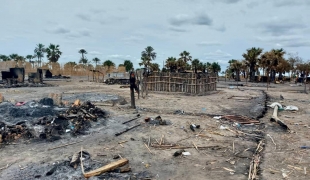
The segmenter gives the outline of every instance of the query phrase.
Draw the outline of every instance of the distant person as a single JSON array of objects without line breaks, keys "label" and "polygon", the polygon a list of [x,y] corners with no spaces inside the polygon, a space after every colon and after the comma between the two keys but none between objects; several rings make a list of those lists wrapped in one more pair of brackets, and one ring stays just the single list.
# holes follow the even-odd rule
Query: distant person
[{"label": "distant person", "polygon": [[129,78],[130,82],[130,87],[131,93],[134,89],[136,92],[137,93],[139,93],[139,91],[138,87],[136,83],[136,77],[134,72],[133,69],[130,73],[130,80]]}]

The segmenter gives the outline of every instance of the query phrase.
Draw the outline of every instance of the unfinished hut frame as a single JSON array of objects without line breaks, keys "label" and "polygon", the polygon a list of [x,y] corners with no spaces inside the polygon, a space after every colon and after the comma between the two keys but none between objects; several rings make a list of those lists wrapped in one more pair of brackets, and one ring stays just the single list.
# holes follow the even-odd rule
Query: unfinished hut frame
[{"label": "unfinished hut frame", "polygon": [[212,91],[216,91],[217,83],[217,78],[215,74],[211,73],[173,73],[167,72],[169,73],[159,72],[154,72],[149,76],[148,76],[144,83],[143,83],[145,87],[143,88],[147,91],[152,91],[175,92],[179,92],[196,95],[204,95],[208,93],[206,92]]}]

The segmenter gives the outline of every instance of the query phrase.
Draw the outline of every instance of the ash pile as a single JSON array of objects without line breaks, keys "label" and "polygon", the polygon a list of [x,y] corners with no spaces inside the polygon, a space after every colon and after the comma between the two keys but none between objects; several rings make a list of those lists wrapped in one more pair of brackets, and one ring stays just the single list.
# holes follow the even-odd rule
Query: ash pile
[{"label": "ash pile", "polygon": [[82,134],[87,134],[93,123],[101,121],[107,116],[107,112],[97,107],[88,101],[81,103],[78,99],[74,104],[69,107],[61,107],[53,106],[53,99],[49,98],[45,98],[38,102],[34,101],[23,103],[25,102],[21,102],[14,104],[7,102],[0,103],[0,143],[4,144],[7,143],[11,143],[21,138],[29,140],[34,140],[43,139],[49,141],[54,141],[60,139],[65,136],[72,135],[74,136]]}]

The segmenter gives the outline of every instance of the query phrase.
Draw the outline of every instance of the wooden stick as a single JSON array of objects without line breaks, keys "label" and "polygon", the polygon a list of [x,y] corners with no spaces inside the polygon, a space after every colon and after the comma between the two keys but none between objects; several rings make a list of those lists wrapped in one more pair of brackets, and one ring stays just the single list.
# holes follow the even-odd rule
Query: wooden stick
[{"label": "wooden stick", "polygon": [[138,119],[141,117],[137,117],[132,119],[131,119],[122,123],[123,124],[125,124]]},{"label": "wooden stick", "polygon": [[269,136],[275,146],[275,150],[276,148],[276,144],[272,137],[270,136],[272,135],[267,134],[268,138]]},{"label": "wooden stick", "polygon": [[[171,149],[185,149],[196,148],[193,146],[153,146],[155,145],[151,146],[155,148]],[[210,148],[219,148],[219,146],[197,146],[197,148],[201,149]]]},{"label": "wooden stick", "polygon": [[148,146],[149,148],[150,146],[150,141],[151,137],[149,135]]},{"label": "wooden stick", "polygon": [[160,145],[162,145],[163,137],[165,135],[162,135],[160,142],[159,146]]},{"label": "wooden stick", "polygon": [[118,136],[128,131],[137,127],[141,125],[141,124],[141,123],[134,126],[127,128],[125,130],[115,134],[115,136]]},{"label": "wooden stick", "polygon": [[233,154],[235,152],[235,148],[234,141],[233,142]]},{"label": "wooden stick", "polygon": [[122,141],[117,144],[122,144],[128,142],[127,140],[123,141]]},{"label": "wooden stick", "polygon": [[83,173],[84,177],[87,178],[98,175],[102,174],[102,173],[110,171],[115,169],[128,163],[129,162],[128,159],[124,158],[122,159],[121,159],[115,162],[113,162],[98,169],[85,173]]},{"label": "wooden stick", "polygon": [[153,154],[147,145],[144,143],[145,146],[151,154]]},{"label": "wooden stick", "polygon": [[198,148],[194,142],[192,142],[192,143],[197,151],[199,152]]},{"label": "wooden stick", "polygon": [[82,153],[83,151],[81,146],[81,158],[80,156],[81,166],[82,172],[84,175],[84,169],[82,160],[83,158],[82,157]]},{"label": "wooden stick", "polygon": [[62,145],[51,148],[50,148],[47,150],[51,150],[63,147],[75,144],[82,142],[83,141],[77,141],[79,142],[75,142]]}]

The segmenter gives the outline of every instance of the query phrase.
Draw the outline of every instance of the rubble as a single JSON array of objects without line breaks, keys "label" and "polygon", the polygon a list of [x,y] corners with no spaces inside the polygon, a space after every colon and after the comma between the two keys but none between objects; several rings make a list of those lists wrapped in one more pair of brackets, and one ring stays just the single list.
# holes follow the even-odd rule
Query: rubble
[{"label": "rubble", "polygon": [[[105,118],[107,114],[106,112],[92,104],[92,103],[88,101],[78,105],[72,105],[66,112],[64,109],[56,110],[49,106],[43,105],[45,104],[52,105],[52,99],[44,98],[39,103],[33,102],[35,101],[24,103],[20,106],[15,106],[9,103],[2,103],[0,107],[0,113],[5,116],[10,116],[14,121],[7,120],[8,122],[4,121],[0,121],[0,132],[1,142],[11,142],[20,138],[21,137],[30,138],[34,138],[47,139],[48,141],[52,141],[60,139],[62,135],[69,132],[73,135],[85,134],[85,133],[91,126],[91,122],[96,122],[100,118]],[[29,120],[17,121],[20,119],[24,119],[25,116]]]}]

